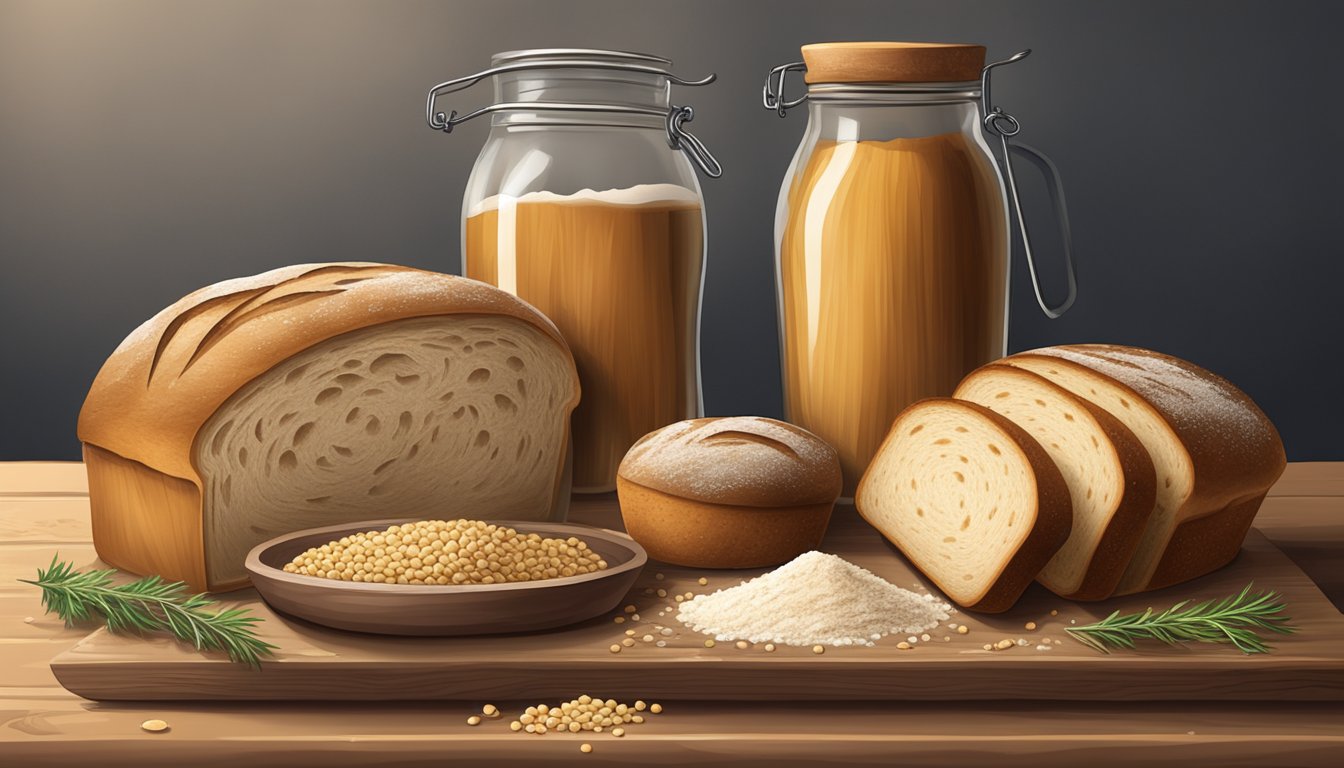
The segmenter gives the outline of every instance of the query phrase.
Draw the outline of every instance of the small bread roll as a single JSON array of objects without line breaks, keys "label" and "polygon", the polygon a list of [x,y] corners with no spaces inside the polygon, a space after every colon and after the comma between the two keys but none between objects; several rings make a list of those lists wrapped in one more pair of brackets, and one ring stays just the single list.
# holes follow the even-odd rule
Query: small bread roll
[{"label": "small bread roll", "polygon": [[657,560],[692,568],[745,568],[777,565],[819,547],[843,483],[837,452],[821,439],[797,426],[762,417],[700,418],[676,423],[646,435],[629,450],[618,469],[617,490],[626,531]]}]

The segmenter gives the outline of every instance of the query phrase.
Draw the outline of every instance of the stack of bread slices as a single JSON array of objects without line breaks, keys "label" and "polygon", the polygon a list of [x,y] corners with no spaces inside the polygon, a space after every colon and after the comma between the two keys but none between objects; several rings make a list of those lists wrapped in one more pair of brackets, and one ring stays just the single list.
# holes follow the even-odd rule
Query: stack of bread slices
[{"label": "stack of bread slices", "polygon": [[1148,350],[1110,345],[1075,345],[1040,349],[1014,355],[972,371],[950,398],[928,399],[912,405],[898,417],[861,482],[855,500],[860,513],[954,601],[967,608],[995,613],[1010,608],[1033,580],[1067,599],[1094,600],[1162,588],[1215,571],[1235,558],[1263,498],[1286,466],[1284,449],[1274,426],[1249,397],[1225,380],[1188,362]]}]

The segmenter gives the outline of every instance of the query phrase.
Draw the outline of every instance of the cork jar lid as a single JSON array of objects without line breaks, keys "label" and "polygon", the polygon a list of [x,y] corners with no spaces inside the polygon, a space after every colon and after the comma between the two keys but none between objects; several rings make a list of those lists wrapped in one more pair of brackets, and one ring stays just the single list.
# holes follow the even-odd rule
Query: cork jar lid
[{"label": "cork jar lid", "polygon": [[807,69],[805,83],[896,82],[961,82],[978,80],[984,67],[986,50],[984,46],[967,44],[892,42],[837,42],[804,45],[801,50]]}]

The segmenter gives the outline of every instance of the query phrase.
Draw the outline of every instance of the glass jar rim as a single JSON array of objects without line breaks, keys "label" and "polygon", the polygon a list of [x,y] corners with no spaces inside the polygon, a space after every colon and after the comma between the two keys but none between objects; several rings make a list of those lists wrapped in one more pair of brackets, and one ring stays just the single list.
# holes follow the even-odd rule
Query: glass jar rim
[{"label": "glass jar rim", "polygon": [[492,56],[491,65],[496,66],[526,62],[543,66],[550,61],[563,62],[567,65],[574,66],[589,62],[601,64],[624,63],[664,68],[673,66],[672,60],[654,55],[635,52],[603,49],[567,48],[538,48],[498,52]]}]

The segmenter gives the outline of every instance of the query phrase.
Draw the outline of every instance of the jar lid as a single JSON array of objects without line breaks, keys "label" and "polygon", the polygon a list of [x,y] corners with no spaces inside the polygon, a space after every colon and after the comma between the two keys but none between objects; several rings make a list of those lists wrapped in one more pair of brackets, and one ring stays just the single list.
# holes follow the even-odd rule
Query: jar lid
[{"label": "jar lid", "polygon": [[986,48],[980,45],[961,44],[895,42],[836,42],[804,45],[801,50],[807,69],[805,83],[901,82],[962,82],[979,80],[985,62]]}]

